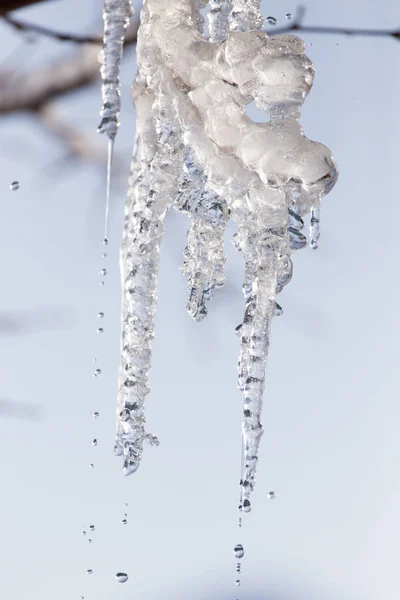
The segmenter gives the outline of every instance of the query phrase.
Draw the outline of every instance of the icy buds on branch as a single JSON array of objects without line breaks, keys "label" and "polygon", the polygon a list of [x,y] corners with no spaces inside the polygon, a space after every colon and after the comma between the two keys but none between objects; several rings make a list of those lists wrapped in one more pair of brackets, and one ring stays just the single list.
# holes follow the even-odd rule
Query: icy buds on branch
[{"label": "icy buds on branch", "polygon": [[[137,135],[126,207],[121,262],[123,292],[122,321],[122,355],[119,383],[116,453],[124,455],[124,470],[127,475],[138,468],[145,439],[151,439],[145,432],[144,400],[147,393],[155,315],[159,253],[165,213],[172,203],[192,218],[183,268],[189,287],[188,312],[199,321],[207,314],[206,303],[224,282],[223,233],[229,216],[238,227],[233,242],[246,263],[244,290],[246,302],[244,321],[238,330],[241,342],[239,365],[239,386],[244,395],[243,437],[244,441],[244,459],[242,485],[243,508],[250,509],[249,495],[254,487],[259,443],[262,434],[261,411],[272,316],[283,312],[274,298],[290,280],[292,272],[291,250],[305,246],[302,216],[313,208],[312,245],[318,243],[319,201],[334,185],[338,175],[330,151],[323,145],[306,138],[298,121],[302,104],[312,85],[314,71],[312,63],[304,54],[304,43],[297,37],[286,35],[272,38],[259,30],[262,24],[259,0],[210,0],[210,41],[205,41],[200,10],[207,2],[200,0],[144,0],[137,45],[138,73],[134,85],[134,99],[137,111]],[[267,123],[255,123],[245,114],[245,105],[253,101],[270,116]]]}]

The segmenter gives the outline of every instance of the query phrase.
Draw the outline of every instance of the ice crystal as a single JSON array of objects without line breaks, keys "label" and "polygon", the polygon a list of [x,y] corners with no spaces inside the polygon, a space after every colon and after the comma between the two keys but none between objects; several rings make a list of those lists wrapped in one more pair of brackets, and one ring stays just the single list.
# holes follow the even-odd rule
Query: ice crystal
[{"label": "ice crystal", "polygon": [[[166,211],[173,205],[191,218],[182,270],[187,278],[189,287],[188,312],[198,322],[207,315],[207,304],[216,289],[224,284],[224,234],[228,218],[235,222],[237,229],[233,242],[245,261],[245,279],[243,285],[245,308],[243,323],[236,328],[240,341],[238,384],[244,398],[242,431],[244,444],[240,508],[247,513],[251,509],[250,496],[255,484],[259,445],[263,431],[261,416],[272,317],[283,313],[275,298],[292,277],[291,251],[304,247],[308,241],[302,232],[304,215],[311,211],[310,244],[314,249],[318,245],[320,200],[334,185],[338,174],[330,152],[324,145],[306,138],[298,121],[302,104],[312,85],[314,72],[312,62],[304,55],[305,45],[298,37],[287,35],[271,37],[259,30],[262,25],[259,0],[210,0],[210,42],[204,39],[200,8],[208,2],[201,0],[144,0],[137,45],[138,71],[132,90],[137,113],[137,130],[126,206],[121,258],[122,294],[122,350],[117,408],[116,455],[123,455],[125,475],[134,472],[140,464],[144,441],[157,445],[157,438],[145,432],[144,402],[149,390],[148,380],[156,309],[158,265]],[[245,114],[245,105],[253,101],[270,116],[267,123],[255,123]]]}]

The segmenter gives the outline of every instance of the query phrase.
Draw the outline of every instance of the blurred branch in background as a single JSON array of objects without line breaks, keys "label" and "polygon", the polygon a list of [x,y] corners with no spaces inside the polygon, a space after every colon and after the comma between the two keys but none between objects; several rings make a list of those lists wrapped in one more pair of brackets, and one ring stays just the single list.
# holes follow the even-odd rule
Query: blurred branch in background
[{"label": "blurred branch in background", "polygon": [[15,402],[8,398],[0,397],[0,417],[8,417],[21,419],[23,420],[34,421],[38,422],[43,420],[43,410],[37,405],[19,402]]},{"label": "blurred branch in background", "polygon": [[15,10],[29,6],[33,4],[48,2],[53,0],[0,0],[0,15],[3,15],[11,11]]}]

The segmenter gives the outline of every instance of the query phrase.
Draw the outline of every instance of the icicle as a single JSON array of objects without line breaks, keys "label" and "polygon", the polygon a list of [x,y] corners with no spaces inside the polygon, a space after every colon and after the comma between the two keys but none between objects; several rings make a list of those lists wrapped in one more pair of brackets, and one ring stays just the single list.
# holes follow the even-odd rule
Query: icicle
[{"label": "icicle", "polygon": [[209,29],[210,35],[210,42],[217,43],[225,40],[228,30],[228,18],[232,8],[231,4],[232,4],[231,0],[210,0],[209,4],[210,10],[208,14]]},{"label": "icicle", "polygon": [[244,31],[261,29],[264,20],[260,10],[260,0],[232,0],[232,6],[230,18],[230,31]]},{"label": "icicle", "polygon": [[310,247],[313,249],[317,249],[320,236],[320,207],[318,202],[312,206],[311,210],[310,233]]},{"label": "icicle", "polygon": [[103,12],[104,28],[103,64],[101,68],[102,82],[102,91],[103,103],[101,111],[102,120],[98,128],[98,133],[105,133],[111,137],[115,137],[119,124],[120,98],[120,92],[119,73],[123,50],[123,46],[126,28],[133,13],[133,9],[130,0],[104,0]]}]

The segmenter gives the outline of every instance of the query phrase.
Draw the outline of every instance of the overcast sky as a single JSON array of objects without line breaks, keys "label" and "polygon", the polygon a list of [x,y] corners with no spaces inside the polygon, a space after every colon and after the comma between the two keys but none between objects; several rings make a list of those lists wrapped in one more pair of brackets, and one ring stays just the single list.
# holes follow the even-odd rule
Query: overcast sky
[{"label": "overcast sky", "polygon": [[[134,115],[128,92],[135,70],[135,50],[130,49],[124,63],[122,82],[123,108],[116,152],[120,175],[113,194],[106,285],[100,288],[105,172],[86,163],[61,164],[66,149],[33,118],[22,114],[0,120],[1,253],[0,342],[0,450],[2,458],[0,597],[5,600],[135,600],[204,600],[398,600],[400,593],[398,562],[400,533],[398,341],[400,332],[398,301],[399,148],[400,44],[393,40],[307,34],[308,54],[317,68],[314,87],[305,104],[301,121],[307,136],[329,146],[340,168],[340,182],[323,202],[321,244],[317,253],[305,248],[294,256],[295,277],[279,298],[285,316],[274,320],[263,418],[264,428],[253,508],[239,536],[236,524],[240,456],[241,396],[236,387],[237,338],[232,332],[243,316],[242,262],[227,238],[227,284],[212,301],[207,319],[198,325],[186,315],[186,283],[179,271],[188,223],[184,215],[170,214],[162,250],[159,301],[150,394],[147,401],[148,429],[160,437],[160,448],[147,448],[139,472],[127,479],[122,476],[121,463],[112,453],[119,344],[119,288],[118,253],[128,166],[134,135]],[[306,2],[308,24],[393,28],[400,24],[400,7],[394,0],[310,1]],[[66,31],[94,32],[101,26],[100,1],[61,0],[22,11],[19,17]],[[27,71],[74,50],[72,45],[44,40],[11,53],[21,42],[20,36],[0,23],[0,69],[19,67]],[[100,89],[96,87],[57,102],[59,114],[81,129],[95,145],[107,145],[94,134],[99,121]],[[285,12],[295,12],[295,2],[263,1],[264,14],[284,21]],[[233,546],[240,541],[246,547],[240,595],[236,594]],[[103,338],[96,335],[98,310],[105,311]],[[92,357],[97,356],[104,375],[94,381]],[[114,577],[117,571],[127,571],[130,580],[121,586]],[[81,529],[96,525],[89,544]],[[8,190],[13,179],[21,182],[18,192]],[[274,502],[266,500],[269,489],[277,491]],[[97,421],[88,416],[89,410],[101,412]],[[127,511],[128,525],[121,524]]]}]

